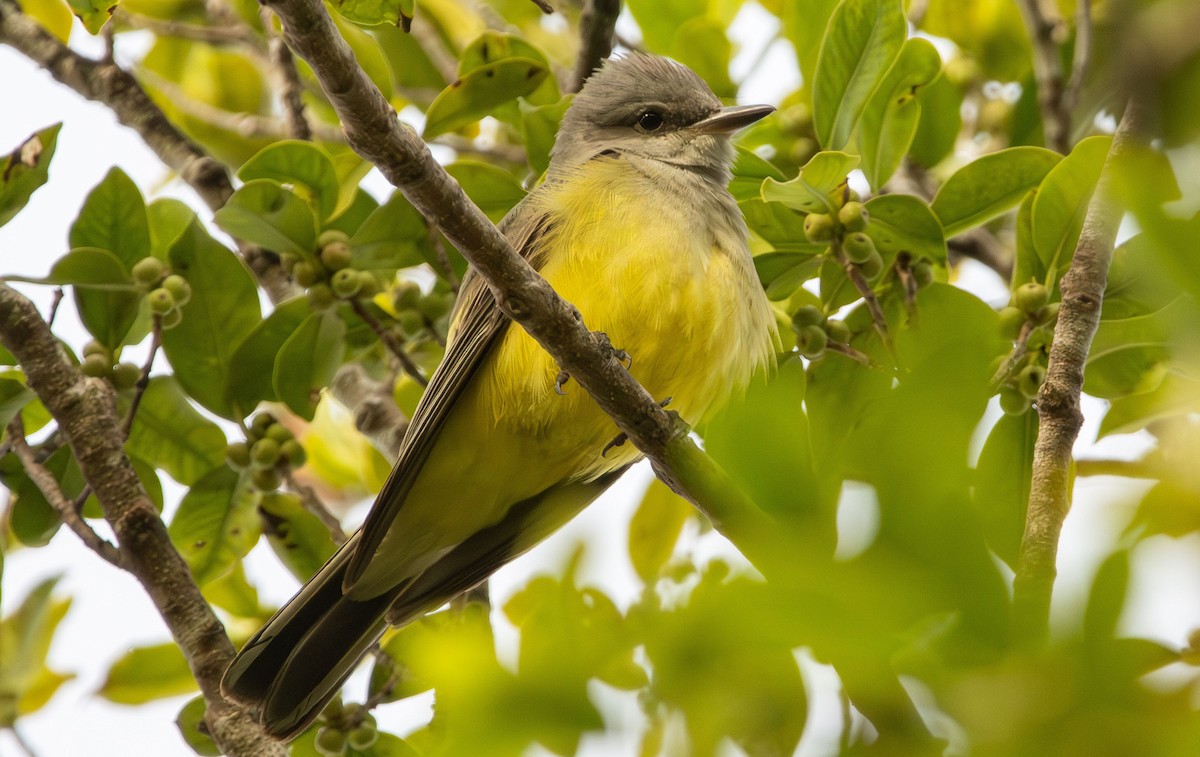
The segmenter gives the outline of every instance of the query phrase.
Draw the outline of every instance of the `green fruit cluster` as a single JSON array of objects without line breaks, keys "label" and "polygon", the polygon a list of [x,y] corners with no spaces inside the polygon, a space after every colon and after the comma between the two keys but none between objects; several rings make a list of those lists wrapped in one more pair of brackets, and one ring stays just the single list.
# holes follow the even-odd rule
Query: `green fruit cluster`
[{"label": "green fruit cluster", "polygon": [[141,377],[141,368],[133,363],[121,362],[114,365],[114,356],[109,349],[97,341],[93,340],[84,345],[83,358],[79,368],[87,377],[108,379],[119,391],[133,388]]},{"label": "green fruit cluster", "polygon": [[191,286],[184,277],[171,273],[166,263],[156,257],[145,257],[133,265],[131,273],[137,286],[146,293],[147,302],[153,315],[159,319],[163,329],[174,328],[182,319],[181,308],[190,301],[192,294]]},{"label": "green fruit cluster", "polygon": [[869,211],[851,192],[835,213],[812,213],[805,217],[804,228],[806,239],[815,244],[838,244],[847,260],[857,268],[866,279],[876,278],[883,271],[883,260],[872,239],[866,232],[870,222]]},{"label": "green fruit cluster", "polygon": [[380,291],[379,282],[372,273],[351,268],[352,254],[348,236],[343,232],[336,230],[327,230],[317,237],[315,254],[311,257],[303,259],[291,253],[280,256],[282,265],[297,284],[306,289],[310,304],[314,310],[322,311],[331,307],[339,300],[347,300],[361,297],[370,298]]},{"label": "green fruit cluster", "polygon": [[1043,332],[1039,338],[1039,344],[1031,346],[1031,350],[1047,345],[1052,341],[1053,328],[1058,316],[1061,302],[1049,302],[1051,291],[1044,285],[1037,282],[1028,282],[1017,287],[1013,292],[1008,305],[999,311],[1001,335],[1008,339],[1016,340],[1027,323],[1031,324],[1034,328],[1030,335],[1031,340],[1037,332]]},{"label": "green fruit cluster", "polygon": [[407,280],[400,280],[392,290],[392,302],[400,330],[406,338],[414,337],[449,314],[453,307],[456,298],[453,292],[438,286],[424,294],[417,283]]},{"label": "green fruit cluster", "polygon": [[830,343],[847,345],[853,336],[850,329],[843,321],[828,319],[819,307],[808,305],[800,308],[793,314],[792,321],[793,330],[796,335],[796,346],[801,355],[810,359],[816,359],[824,355]]},{"label": "green fruit cluster", "polygon": [[378,728],[376,720],[365,706],[358,704],[343,705],[339,700],[333,700],[318,718],[319,725],[314,741],[315,750],[324,757],[341,757],[350,751],[363,752],[371,749],[378,740]]},{"label": "green fruit cluster", "polygon": [[274,491],[281,485],[286,471],[303,466],[306,460],[305,450],[293,434],[270,413],[261,413],[254,417],[248,428],[246,441],[230,443],[226,450],[226,458],[230,466],[238,470],[250,469],[252,484],[261,491]]}]

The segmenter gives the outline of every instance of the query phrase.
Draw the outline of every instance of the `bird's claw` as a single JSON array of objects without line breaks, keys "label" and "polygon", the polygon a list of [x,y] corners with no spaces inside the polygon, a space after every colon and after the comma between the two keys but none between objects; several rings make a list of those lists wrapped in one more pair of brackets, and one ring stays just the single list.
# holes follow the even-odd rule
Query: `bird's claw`
[{"label": "bird's claw", "polygon": [[[606,457],[608,452],[613,448],[623,446],[628,440],[628,436],[623,432],[621,432],[606,444],[601,453],[601,457]],[[660,407],[665,408],[671,403],[673,397],[668,397],[658,403]],[[682,422],[677,413],[673,411],[667,411],[676,422]]]},{"label": "bird's claw", "polygon": [[565,392],[563,388],[570,379],[570,375],[565,371],[560,371],[556,377],[555,382],[555,392],[560,396],[565,396]]}]

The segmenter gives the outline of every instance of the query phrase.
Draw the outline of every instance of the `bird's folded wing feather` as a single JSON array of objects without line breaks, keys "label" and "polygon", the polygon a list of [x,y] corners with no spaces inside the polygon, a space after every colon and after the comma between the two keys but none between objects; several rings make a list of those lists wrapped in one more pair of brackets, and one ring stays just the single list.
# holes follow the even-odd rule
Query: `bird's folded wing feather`
[{"label": "bird's folded wing feather", "polygon": [[[347,591],[360,579],[398,513],[430,453],[453,406],[510,322],[500,310],[489,287],[473,269],[469,269],[462,283],[453,319],[454,331],[441,365],[435,372],[413,415],[394,468],[382,488],[362,527],[359,542],[352,556],[343,584]],[[533,195],[530,195],[501,222],[500,228],[512,245],[537,270],[543,262],[537,243],[544,226],[544,215],[520,211]]]}]

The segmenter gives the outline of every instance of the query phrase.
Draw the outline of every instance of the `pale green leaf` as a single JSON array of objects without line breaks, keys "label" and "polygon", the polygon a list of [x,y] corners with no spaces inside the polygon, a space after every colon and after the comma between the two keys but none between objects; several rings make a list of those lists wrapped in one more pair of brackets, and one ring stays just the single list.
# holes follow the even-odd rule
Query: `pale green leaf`
[{"label": "pale green leaf", "polygon": [[1036,188],[1050,171],[1062,159],[1059,154],[1045,148],[1025,146],[1009,148],[984,155],[969,163],[951,175],[939,189],[932,202],[932,206],[945,228],[947,236],[951,237],[984,223],[1018,205],[1032,189]]}]

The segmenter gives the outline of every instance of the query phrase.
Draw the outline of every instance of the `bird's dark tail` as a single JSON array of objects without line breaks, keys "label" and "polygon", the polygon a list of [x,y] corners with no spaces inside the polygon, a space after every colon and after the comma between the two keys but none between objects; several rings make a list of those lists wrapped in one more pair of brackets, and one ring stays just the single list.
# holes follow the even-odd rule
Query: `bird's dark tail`
[{"label": "bird's dark tail", "polygon": [[275,738],[289,739],[307,727],[336,693],[361,658],[387,627],[385,616],[396,595],[393,591],[361,602],[343,595],[343,577],[357,541],[356,537],[349,540],[295,597],[276,613],[240,651],[224,675],[221,688],[229,698],[257,711],[264,728]]}]

